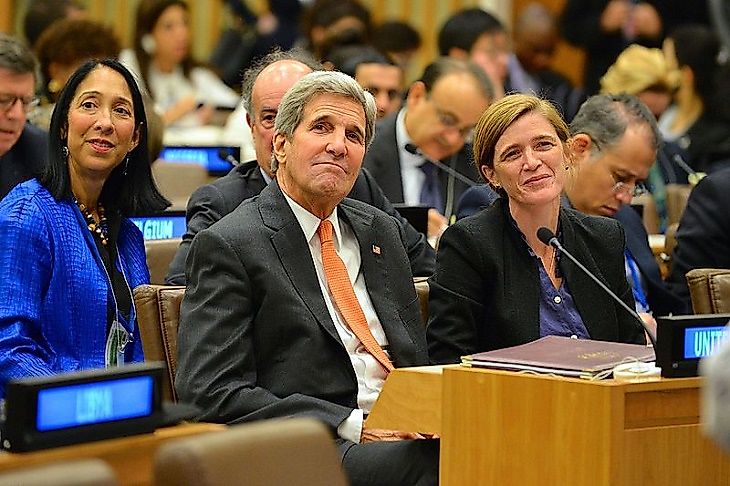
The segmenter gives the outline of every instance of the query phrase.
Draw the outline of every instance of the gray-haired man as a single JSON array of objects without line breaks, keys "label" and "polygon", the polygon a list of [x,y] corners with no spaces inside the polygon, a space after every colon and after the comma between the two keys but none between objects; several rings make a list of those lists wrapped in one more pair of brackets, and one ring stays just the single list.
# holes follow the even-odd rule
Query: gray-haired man
[{"label": "gray-haired man", "polygon": [[283,97],[276,117],[273,144],[275,181],[193,239],[188,258],[187,290],[182,309],[178,342],[179,362],[176,386],[181,398],[204,409],[203,420],[228,423],[297,415],[317,417],[330,427],[336,436],[344,467],[353,485],[398,484],[438,484],[438,440],[418,440],[414,434],[364,428],[363,419],[377,398],[390,368],[424,364],[428,361],[418,302],[410,275],[408,258],[401,242],[402,228],[392,217],[364,203],[345,198],[356,181],[366,149],[373,137],[376,109],[374,99],[350,77],[338,72],[315,72],[302,77]]}]

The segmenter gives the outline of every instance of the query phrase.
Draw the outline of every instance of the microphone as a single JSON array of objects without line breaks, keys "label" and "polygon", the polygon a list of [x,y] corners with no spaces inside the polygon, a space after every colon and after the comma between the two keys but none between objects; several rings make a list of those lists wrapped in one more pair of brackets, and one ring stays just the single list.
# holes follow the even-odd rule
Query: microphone
[{"label": "microphone", "polygon": [[617,302],[631,315],[637,320],[645,331],[649,338],[651,343],[655,350],[657,349],[655,336],[635,310],[630,307],[623,301],[597,277],[574,257],[571,253],[567,251],[559,241],[553,232],[548,228],[542,227],[537,230],[537,238],[545,244],[555,248],[568,257],[572,262],[595,282],[609,295]]},{"label": "microphone", "polygon": [[470,187],[477,185],[476,182],[452,168],[439,161],[430,159],[415,145],[409,142],[405,147],[406,151],[414,155],[422,157],[427,161]]},{"label": "microphone", "polygon": [[218,151],[218,155],[221,159],[226,161],[233,165],[234,167],[240,165],[240,161],[233,156],[229,151],[221,147]]}]

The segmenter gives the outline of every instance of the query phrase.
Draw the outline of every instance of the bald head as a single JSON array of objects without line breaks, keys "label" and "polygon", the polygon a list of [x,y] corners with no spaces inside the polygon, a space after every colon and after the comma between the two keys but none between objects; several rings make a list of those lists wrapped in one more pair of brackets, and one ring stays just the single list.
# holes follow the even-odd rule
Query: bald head
[{"label": "bald head", "polygon": [[274,62],[263,68],[253,82],[249,104],[250,109],[247,113],[247,121],[251,129],[257,160],[261,168],[271,176],[270,165],[274,127],[274,123],[280,102],[287,90],[305,75],[313,71],[313,69],[300,61],[288,59]]},{"label": "bald head", "polygon": [[558,33],[555,18],[547,8],[539,4],[530,4],[521,13],[517,19],[514,28],[514,51],[523,67],[529,72],[535,73],[549,68],[558,40]]}]

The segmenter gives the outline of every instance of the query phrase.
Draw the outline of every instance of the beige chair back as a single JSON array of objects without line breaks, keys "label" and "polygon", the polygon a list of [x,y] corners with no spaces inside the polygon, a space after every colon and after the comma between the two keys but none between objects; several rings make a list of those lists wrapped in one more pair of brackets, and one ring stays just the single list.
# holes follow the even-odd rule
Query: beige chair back
[{"label": "beige chair back", "polygon": [[145,240],[146,261],[150,272],[150,284],[164,285],[166,276],[168,272],[169,266],[181,242],[181,238],[169,238],[171,239],[151,240]]},{"label": "beige chair back", "polygon": [[146,361],[157,361],[166,362],[167,372],[163,380],[163,399],[175,402],[177,397],[174,387],[174,379],[177,363],[177,341],[180,312],[180,307],[184,293],[185,287],[151,285],[141,285],[134,289],[134,298],[143,349]]},{"label": "beige chair back", "polygon": [[155,458],[154,471],[156,486],[231,486],[235,485],[258,486],[283,485],[316,486],[343,486],[347,484],[333,440],[325,426],[311,418],[293,418],[289,419],[275,419],[234,426],[226,431],[200,435],[167,443],[159,449]]},{"label": "beige chair back", "polygon": [[651,193],[647,193],[633,198],[631,202],[632,205],[640,205],[642,208],[642,218],[644,226],[648,234],[655,234],[659,233],[659,218],[656,203]]},{"label": "beige chair back", "polygon": [[179,210],[185,210],[190,196],[197,188],[209,182],[208,171],[202,165],[191,163],[185,163],[169,162],[162,160],[157,160],[152,165],[152,171],[154,179],[160,191],[172,204],[172,209]]},{"label": "beige chair back", "polygon": [[686,277],[690,293],[693,310],[695,314],[707,314],[730,313],[730,269],[712,269],[705,268],[690,270],[686,275]]},{"label": "beige chair back", "polygon": [[37,466],[30,466],[0,474],[0,486],[115,486],[119,484],[110,466],[100,459],[87,459],[83,460],[67,461]]}]

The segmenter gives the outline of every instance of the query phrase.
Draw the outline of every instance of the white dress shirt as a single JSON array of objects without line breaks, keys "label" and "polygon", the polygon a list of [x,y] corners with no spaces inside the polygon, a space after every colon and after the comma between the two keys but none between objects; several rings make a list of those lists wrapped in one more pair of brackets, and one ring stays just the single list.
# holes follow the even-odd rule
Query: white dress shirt
[{"label": "white dress shirt", "polygon": [[396,120],[396,140],[399,154],[400,162],[404,201],[405,205],[415,206],[420,204],[420,197],[422,189],[426,179],[425,174],[419,167],[424,163],[424,157],[408,152],[405,148],[407,144],[413,143],[407,132],[405,125],[406,108],[399,110]]},{"label": "white dress shirt", "polygon": [[[321,252],[321,243],[317,231],[321,220],[302,207],[283,192],[285,198],[301,227],[308,244],[323,296],[328,310],[340,338],[347,351],[358,381],[358,393],[357,398],[358,406],[338,428],[338,436],[358,443],[361,436],[364,414],[369,413],[382,388],[387,372],[374,356],[370,354],[351,330],[334,303],[334,299],[328,288]],[[389,356],[387,347],[388,341],[367,290],[361,267],[361,257],[359,244],[353,231],[348,225],[339,221],[336,210],[327,218],[333,225],[333,241],[336,251],[344,263],[359,303],[364,313],[372,335]]]}]

